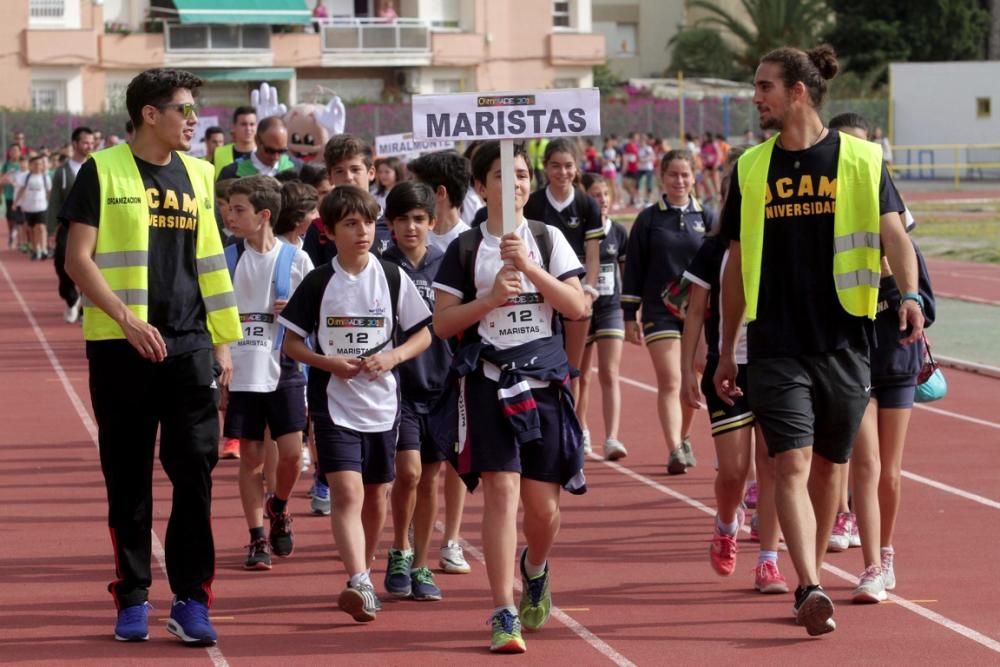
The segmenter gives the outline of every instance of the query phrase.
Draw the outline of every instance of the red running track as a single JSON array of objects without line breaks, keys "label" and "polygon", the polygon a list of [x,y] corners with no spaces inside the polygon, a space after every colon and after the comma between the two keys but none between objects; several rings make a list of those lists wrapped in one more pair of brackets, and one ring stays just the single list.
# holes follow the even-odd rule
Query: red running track
[{"label": "red running track", "polygon": [[1000,305],[1000,265],[964,262],[939,259],[928,259],[927,263],[936,295],[948,298],[954,298],[993,305]]},{"label": "red running track", "polygon": [[[552,557],[554,600],[560,610],[542,632],[527,635],[530,664],[710,664],[724,661],[768,665],[801,663],[1000,664],[1000,610],[992,555],[999,550],[1000,487],[994,462],[1000,434],[995,408],[996,380],[951,372],[952,395],[928,409],[915,411],[905,463],[904,503],[896,539],[899,587],[892,603],[861,607],[849,605],[850,577],[863,569],[858,549],[831,556],[823,581],[837,604],[838,631],[815,640],[790,622],[791,595],[761,597],[750,589],[756,547],[746,542],[734,577],[719,579],[707,564],[712,502],[713,456],[705,415],[698,415],[693,436],[700,465],[685,477],[664,475],[665,450],[656,425],[650,366],[644,350],[629,347],[623,364],[625,421],[622,437],[631,454],[620,466],[594,460],[588,470],[590,492],[582,497],[564,496],[563,528]],[[162,629],[170,598],[162,568],[154,568],[151,642],[123,645],[110,639],[115,614],[105,586],[113,575],[103,487],[90,419],[86,371],[79,328],[62,322],[51,265],[0,252],[0,310],[6,342],[0,351],[6,429],[0,437],[0,500],[5,538],[0,556],[0,660],[6,663],[272,665],[286,659],[303,664],[479,664],[487,660],[489,597],[484,568],[477,560],[482,497],[471,496],[464,525],[474,572],[468,575],[437,575],[446,599],[438,604],[388,600],[376,623],[362,627],[334,608],[344,578],[325,519],[306,515],[308,501],[298,493],[292,502],[297,542],[295,554],[267,573],[241,570],[247,536],[238,501],[235,463],[222,461],[217,469],[214,512],[218,560],[213,616],[222,640],[212,651],[182,647]],[[169,507],[169,484],[157,470],[155,534],[162,536]],[[595,400],[590,427],[600,435],[599,402]],[[384,572],[384,559],[374,569],[379,584]],[[782,569],[791,576],[790,562],[783,556]],[[380,560],[391,534],[385,531]]]}]

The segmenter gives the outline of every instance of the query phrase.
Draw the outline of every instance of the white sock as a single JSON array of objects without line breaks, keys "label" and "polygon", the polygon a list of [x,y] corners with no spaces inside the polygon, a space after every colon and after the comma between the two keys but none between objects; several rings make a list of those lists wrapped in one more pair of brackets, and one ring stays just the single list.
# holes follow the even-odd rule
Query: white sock
[{"label": "white sock", "polygon": [[718,515],[716,517],[716,528],[721,535],[734,536],[737,534],[739,527],[739,523],[738,518],[730,523],[722,523]]},{"label": "white sock", "polygon": [[770,551],[761,549],[759,552],[758,565],[763,564],[766,560],[776,565],[778,560],[778,551]]},{"label": "white sock", "polygon": [[525,556],[524,565],[525,571],[529,579],[534,579],[543,574],[545,570],[546,561],[539,565],[531,563]]},{"label": "white sock", "polygon": [[515,606],[511,605],[505,605],[503,606],[499,606],[494,609],[493,616],[502,611],[506,610],[510,612],[513,616],[518,617],[518,610]]},{"label": "white sock", "polygon": [[367,570],[351,576],[349,586],[353,588],[356,588],[363,584],[373,585],[372,584],[369,573]]}]

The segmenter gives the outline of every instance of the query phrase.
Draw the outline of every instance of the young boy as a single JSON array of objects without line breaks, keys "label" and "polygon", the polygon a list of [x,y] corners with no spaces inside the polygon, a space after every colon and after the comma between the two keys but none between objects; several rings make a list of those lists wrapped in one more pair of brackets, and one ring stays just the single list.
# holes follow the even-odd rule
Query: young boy
[{"label": "young boy", "polygon": [[[308,405],[314,429],[319,470],[328,480],[335,512],[331,514],[332,533],[350,581],[337,600],[340,608],[359,622],[373,621],[381,606],[371,581],[369,568],[385,518],[388,486],[394,478],[393,462],[398,429],[399,405],[394,367],[421,354],[431,343],[430,312],[411,280],[395,264],[385,263],[371,254],[379,208],[370,193],[351,186],[339,186],[320,203],[320,216],[337,252],[333,260],[310,273],[286,306],[279,320],[287,329],[284,349],[289,356],[311,367],[308,380]],[[407,337],[406,342],[396,348],[393,341],[396,333]],[[314,352],[305,344],[305,337],[314,336]]]},{"label": "young boy", "polygon": [[[235,236],[243,241],[227,251],[244,338],[231,346],[234,369],[230,387],[223,434],[225,438],[238,438],[240,446],[239,490],[251,538],[244,569],[271,569],[271,552],[280,557],[291,556],[294,545],[287,503],[299,475],[302,435],[306,422],[304,389],[305,378],[298,366],[280,351],[281,330],[274,321],[288,301],[278,295],[279,271],[289,271],[288,286],[293,291],[314,267],[305,253],[275,238],[272,226],[280,214],[281,192],[279,183],[271,177],[257,175],[233,181],[229,189],[228,223]],[[267,509],[270,517],[270,530],[266,538],[263,527],[264,498],[265,432],[268,428],[277,445],[278,455],[276,481]],[[290,263],[281,256],[292,255]]]},{"label": "young boy", "polygon": [[[429,348],[418,357],[400,366],[398,371],[401,397],[401,415],[396,454],[396,477],[390,496],[393,520],[394,542],[389,552],[385,588],[391,595],[424,601],[442,599],[427,563],[427,554],[437,513],[438,481],[445,456],[430,436],[429,413],[443,392],[453,353],[447,341],[435,337]],[[414,283],[419,293],[430,308],[434,305],[433,281],[445,253],[428,242],[435,226],[435,193],[426,184],[407,181],[398,184],[390,191],[386,200],[385,214],[394,236],[394,244],[382,255],[385,260],[398,264]],[[410,545],[408,531],[411,521],[414,525],[414,544]]]},{"label": "young boy", "polygon": [[[453,367],[461,378],[458,419],[454,465],[472,487],[481,476],[484,488],[483,547],[493,600],[491,651],[517,653],[525,651],[520,626],[539,630],[547,620],[551,609],[547,558],[559,527],[559,490],[583,468],[582,436],[568,385],[569,365],[560,337],[554,335],[558,313],[569,319],[581,318],[587,309],[579,278],[584,272],[575,252],[558,229],[521,217],[530,189],[531,173],[522,147],[515,148],[514,172],[502,175],[499,142],[483,143],[472,163],[473,178],[488,207],[487,222],[460,235],[449,247],[436,278],[435,333],[444,338],[464,333]],[[513,584],[519,496],[525,509],[524,530],[527,546],[519,558],[523,587],[519,608],[513,605]],[[501,178],[514,179],[516,230],[503,235]]]}]

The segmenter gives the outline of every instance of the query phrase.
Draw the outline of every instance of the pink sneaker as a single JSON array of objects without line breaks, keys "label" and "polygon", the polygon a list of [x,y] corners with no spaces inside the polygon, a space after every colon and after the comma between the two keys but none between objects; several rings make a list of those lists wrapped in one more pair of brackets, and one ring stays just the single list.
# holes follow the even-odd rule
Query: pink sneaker
[{"label": "pink sneaker", "polygon": [[744,506],[749,509],[754,509],[757,507],[758,499],[758,486],[756,482],[751,482],[747,487],[743,501]]},{"label": "pink sneaker", "polygon": [[849,515],[850,522],[849,545],[852,548],[856,548],[861,546],[861,538],[856,513],[852,512]]},{"label": "pink sneaker", "polygon": [[776,563],[769,561],[763,561],[756,566],[753,571],[755,581],[754,586],[757,591],[766,594],[773,594],[788,593],[789,591],[786,581],[779,571]]},{"label": "pink sneaker", "polygon": [[712,538],[710,549],[710,556],[711,564],[716,573],[722,576],[728,576],[732,574],[735,568],[736,558],[738,548],[736,540],[734,536],[721,535],[717,531]]},{"label": "pink sneaker", "polygon": [[225,439],[223,443],[222,450],[220,456],[223,459],[240,459],[240,454],[239,439]]},{"label": "pink sneaker", "polygon": [[828,542],[828,551],[833,552],[839,552],[846,551],[850,545],[850,537],[851,523],[850,514],[845,512],[839,512],[836,517],[835,524]]},{"label": "pink sneaker", "polygon": [[751,516],[750,527],[750,534],[749,538],[752,543],[760,543],[760,539],[758,525],[759,521],[757,511]]}]

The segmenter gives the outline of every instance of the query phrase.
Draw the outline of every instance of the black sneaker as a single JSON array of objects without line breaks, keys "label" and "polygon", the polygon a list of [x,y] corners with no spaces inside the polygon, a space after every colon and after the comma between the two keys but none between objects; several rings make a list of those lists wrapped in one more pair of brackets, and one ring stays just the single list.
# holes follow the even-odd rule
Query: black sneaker
[{"label": "black sneaker", "polygon": [[291,529],[292,518],[287,510],[279,514],[271,513],[270,523],[269,542],[274,555],[281,557],[287,557],[291,555],[294,549],[293,533]]},{"label": "black sneaker", "polygon": [[810,636],[815,636],[833,632],[836,628],[836,624],[833,618],[834,606],[831,600],[821,587],[809,588],[800,587],[796,589],[793,610],[796,617],[796,623],[805,627]]},{"label": "black sneaker", "polygon": [[244,565],[244,569],[251,570],[270,570],[272,566],[271,561],[271,550],[267,539],[260,538],[248,545],[248,555]]},{"label": "black sneaker", "polygon": [[667,471],[669,475],[673,475],[686,474],[688,465],[687,467],[686,459],[682,447],[678,447],[670,452],[669,459],[667,466]]}]

